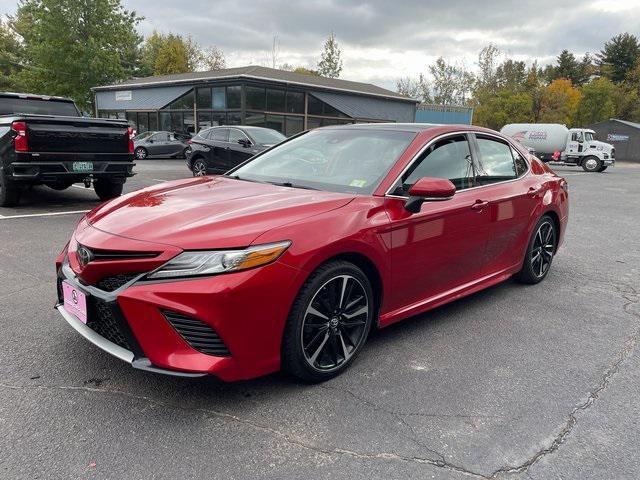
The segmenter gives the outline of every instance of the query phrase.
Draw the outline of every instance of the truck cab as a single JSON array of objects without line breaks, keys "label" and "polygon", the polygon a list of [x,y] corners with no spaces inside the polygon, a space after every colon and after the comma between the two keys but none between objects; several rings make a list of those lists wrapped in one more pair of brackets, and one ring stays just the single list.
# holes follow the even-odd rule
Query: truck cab
[{"label": "truck cab", "polygon": [[576,128],[571,128],[569,132],[566,149],[561,155],[560,159],[568,164],[573,164],[581,166],[587,171],[604,171],[607,167],[615,164],[615,149],[613,145],[602,142],[595,139],[595,133],[592,129]]}]

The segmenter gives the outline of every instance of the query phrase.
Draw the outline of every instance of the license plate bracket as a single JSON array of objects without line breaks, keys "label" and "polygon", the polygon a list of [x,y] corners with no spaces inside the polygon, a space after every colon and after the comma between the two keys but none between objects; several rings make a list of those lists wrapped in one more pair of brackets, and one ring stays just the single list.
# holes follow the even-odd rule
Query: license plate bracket
[{"label": "license plate bracket", "polygon": [[64,305],[65,310],[80,320],[83,324],[87,324],[87,295],[83,292],[65,280],[62,282]]}]

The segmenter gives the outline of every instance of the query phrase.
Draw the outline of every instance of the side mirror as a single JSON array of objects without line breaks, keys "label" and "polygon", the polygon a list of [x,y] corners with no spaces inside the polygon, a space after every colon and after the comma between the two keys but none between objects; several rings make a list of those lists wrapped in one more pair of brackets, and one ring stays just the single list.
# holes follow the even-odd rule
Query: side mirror
[{"label": "side mirror", "polygon": [[251,142],[247,139],[239,139],[238,142],[241,145],[245,148],[248,148],[252,146]]},{"label": "side mirror", "polygon": [[149,143],[154,143],[154,140],[153,139],[149,139],[148,142]]},{"label": "side mirror", "polygon": [[416,181],[409,191],[409,198],[405,205],[405,209],[412,213],[416,213],[420,211],[421,205],[426,201],[445,201],[450,199],[455,195],[456,189],[452,182],[447,179],[431,177],[424,177]]}]

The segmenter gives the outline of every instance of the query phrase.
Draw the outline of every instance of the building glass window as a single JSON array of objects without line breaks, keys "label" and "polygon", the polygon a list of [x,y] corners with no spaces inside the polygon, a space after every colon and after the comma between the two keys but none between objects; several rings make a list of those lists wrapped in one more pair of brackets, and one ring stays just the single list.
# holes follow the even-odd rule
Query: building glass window
[{"label": "building glass window", "polygon": [[137,116],[138,124],[138,133],[142,133],[147,131],[149,130],[148,121],[148,113],[144,112],[138,112]]},{"label": "building glass window", "polygon": [[130,127],[136,130],[137,130],[137,121],[136,112],[126,112],[126,119]]},{"label": "building glass window", "polygon": [[266,105],[266,101],[265,88],[262,87],[246,86],[245,90],[246,92],[246,108],[248,109],[265,110]]},{"label": "building glass window", "polygon": [[309,117],[307,121],[307,129],[311,130],[317,128],[321,126],[321,119],[319,118]]},{"label": "building glass window", "polygon": [[171,129],[171,114],[168,112],[161,112],[159,113],[160,125],[160,130],[166,131],[170,131]]},{"label": "building glass window", "polygon": [[152,131],[157,131],[158,129],[158,120],[157,113],[155,112],[149,112],[148,116],[149,118],[149,130]]},{"label": "building glass window", "polygon": [[281,115],[271,115],[269,113],[266,117],[265,127],[275,130],[284,134],[285,130],[284,125],[285,121],[285,117]]},{"label": "building glass window", "polygon": [[225,87],[215,87],[212,89],[213,93],[213,109],[226,109],[226,102]]},{"label": "building glass window", "polygon": [[242,123],[242,114],[239,112],[228,112],[226,116],[226,123],[224,124],[231,125],[241,125]]},{"label": "building glass window", "polygon": [[265,127],[265,114],[257,112],[247,112],[245,124],[249,126]]},{"label": "building glass window", "polygon": [[227,87],[226,92],[227,93],[226,100],[226,107],[229,109],[237,109],[241,108],[241,93],[242,87],[238,85],[236,86],[231,86]]},{"label": "building glass window", "polygon": [[168,130],[175,132],[180,132],[184,130],[182,130],[183,124],[182,113],[180,112],[171,112],[171,128]]},{"label": "building glass window", "polygon": [[198,122],[197,129],[196,129],[198,132],[204,129],[208,128],[212,126],[212,123],[211,112],[201,111],[199,109],[198,114],[198,118],[197,116]]},{"label": "building glass window", "polygon": [[267,111],[281,112],[285,112],[285,91],[278,89],[266,89],[266,99],[267,103],[266,108]]},{"label": "building glass window", "polygon": [[195,134],[195,127],[194,114],[191,112],[185,112],[183,115],[183,127],[180,131],[191,134]]},{"label": "building glass window", "polygon": [[212,104],[211,88],[197,88],[196,100],[197,108],[200,109],[210,109]]},{"label": "building glass window", "polygon": [[304,93],[300,92],[288,91],[286,95],[286,113],[297,113],[304,114]]},{"label": "building glass window", "polygon": [[194,100],[194,91],[190,90],[188,93],[170,103],[165,109],[174,110],[193,110]]},{"label": "building glass window", "polygon": [[290,136],[294,135],[303,131],[304,127],[304,121],[303,117],[291,116],[287,116],[285,120],[285,132],[284,132],[286,136]]}]

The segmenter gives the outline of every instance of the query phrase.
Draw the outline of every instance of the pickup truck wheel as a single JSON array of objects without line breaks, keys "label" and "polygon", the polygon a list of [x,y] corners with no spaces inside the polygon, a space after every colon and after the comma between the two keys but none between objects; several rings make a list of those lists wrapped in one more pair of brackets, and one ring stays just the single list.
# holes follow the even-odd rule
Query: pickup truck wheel
[{"label": "pickup truck wheel", "polygon": [[134,154],[135,154],[135,158],[139,160],[143,160],[147,158],[148,154],[147,150],[143,147],[138,147],[137,149],[136,147]]},{"label": "pickup truck wheel", "polygon": [[123,190],[123,183],[117,183],[104,179],[99,179],[94,182],[94,189],[98,197],[103,201],[109,200],[117,197],[121,195]]},{"label": "pickup truck wheel", "polygon": [[602,161],[598,158],[593,156],[589,156],[583,160],[582,165],[583,170],[587,172],[598,172],[602,166]]},{"label": "pickup truck wheel", "polygon": [[8,179],[6,177],[3,173],[0,172],[0,207],[9,207],[16,206],[19,202],[20,199],[21,189]]}]

